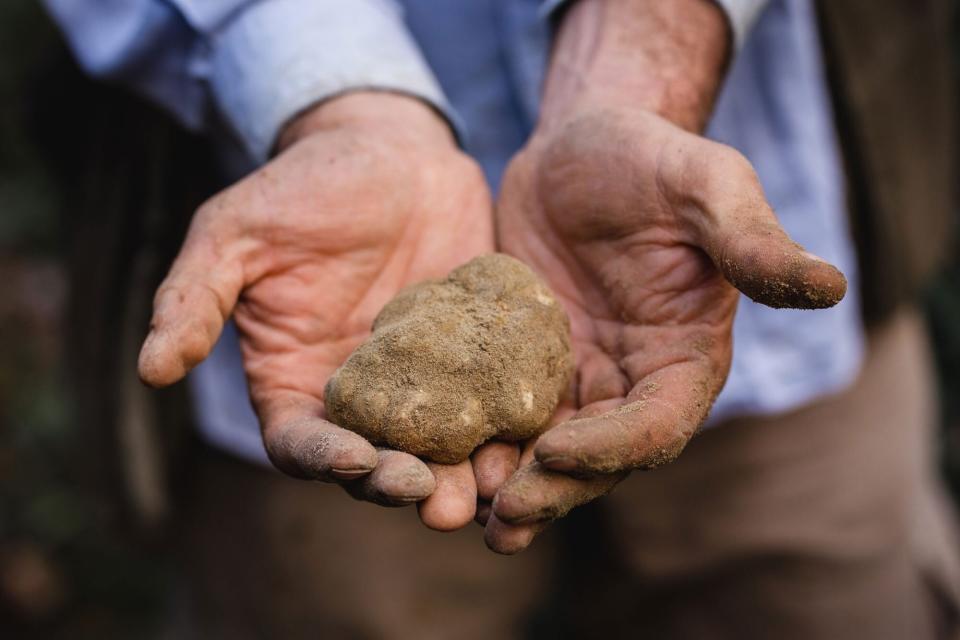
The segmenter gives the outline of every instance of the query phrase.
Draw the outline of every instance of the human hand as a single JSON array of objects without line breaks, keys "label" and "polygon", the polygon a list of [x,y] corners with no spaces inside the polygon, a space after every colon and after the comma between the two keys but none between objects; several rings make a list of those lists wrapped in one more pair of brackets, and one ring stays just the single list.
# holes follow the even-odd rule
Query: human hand
[{"label": "human hand", "polygon": [[[497,237],[502,249],[527,263],[547,279],[569,311],[577,364],[576,385],[570,401],[557,412],[556,425],[527,446],[517,471],[499,487],[486,523],[486,541],[495,550],[510,554],[527,546],[540,529],[572,508],[606,493],[632,469],[653,469],[675,458],[705,419],[728,374],[732,352],[731,333],[739,289],[754,300],[775,307],[815,309],[835,305],[846,292],[843,274],[791,241],[778,224],[751,166],[738,152],[690,132],[701,127],[710,103],[691,92],[675,92],[648,106],[637,100],[635,90],[617,92],[608,81],[597,87],[590,84],[591,72],[569,74],[577,65],[566,59],[560,69],[575,78],[578,91],[572,91],[552,72],[541,122],[532,138],[507,169],[497,210]],[[599,5],[616,10],[616,1],[578,4],[584,15]],[[491,491],[482,488],[480,498],[491,499]],[[600,77],[618,77],[602,67]],[[697,12],[709,4],[698,1]],[[558,45],[562,56],[564,33]]]},{"label": "human hand", "polygon": [[294,477],[342,483],[355,497],[391,506],[422,501],[421,516],[428,526],[444,530],[465,525],[473,516],[475,493],[470,462],[455,466],[429,465],[406,453],[376,450],[368,441],[325,420],[322,391],[332,373],[368,334],[373,320],[383,305],[406,285],[447,274],[450,269],[493,249],[490,192],[477,165],[458,150],[447,123],[427,106],[413,98],[387,93],[359,92],[330,100],[294,120],[281,135],[278,155],[265,166],[212,198],[197,211],[182,249],[156,295],[151,329],[140,354],[139,371],[144,382],[157,387],[175,383],[208,355],[231,313],[237,325],[252,402],[261,422],[265,447],[274,466]]}]

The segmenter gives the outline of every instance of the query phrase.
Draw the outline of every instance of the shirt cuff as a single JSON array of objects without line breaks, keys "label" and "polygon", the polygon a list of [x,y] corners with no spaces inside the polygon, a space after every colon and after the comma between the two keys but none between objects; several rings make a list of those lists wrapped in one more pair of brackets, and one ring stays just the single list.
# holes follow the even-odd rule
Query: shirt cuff
[{"label": "shirt cuff", "polygon": [[[758,19],[760,14],[770,0],[713,0],[725,11],[732,30],[736,50],[742,46],[748,34]],[[541,6],[541,15],[546,18],[551,18],[565,5],[576,0],[546,0]]]},{"label": "shirt cuff", "polygon": [[407,30],[401,12],[387,0],[271,0],[252,5],[235,16],[215,33],[211,39],[210,80],[216,102],[222,114],[254,161],[265,162],[281,129],[292,117],[319,101],[350,90],[371,89],[401,92],[424,100],[453,122],[441,89]]},{"label": "shirt cuff", "polygon": [[769,2],[769,0],[713,0],[724,9],[730,23],[735,43],[735,47],[738,51],[744,43],[748,34]]}]

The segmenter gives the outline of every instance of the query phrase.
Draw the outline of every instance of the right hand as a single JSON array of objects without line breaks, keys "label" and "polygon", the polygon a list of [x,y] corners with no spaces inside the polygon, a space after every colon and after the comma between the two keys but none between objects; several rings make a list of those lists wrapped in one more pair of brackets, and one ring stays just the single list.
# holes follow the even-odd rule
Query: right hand
[{"label": "right hand", "polygon": [[390,506],[421,502],[421,518],[431,528],[452,529],[465,525],[474,515],[476,487],[470,461],[451,466],[427,464],[404,452],[379,451],[362,437],[326,421],[322,393],[329,376],[368,335],[374,316],[401,288],[425,279],[439,277],[471,258],[494,250],[490,195],[479,167],[458,149],[446,122],[425,104],[413,98],[388,93],[362,92],[335,98],[298,117],[281,135],[278,155],[265,166],[212,198],[197,211],[179,256],[156,293],[151,329],[140,354],[139,373],[145,383],[159,388],[178,381],[209,354],[231,313],[237,325],[252,402],[260,420],[266,452],[276,467],[294,477],[344,483],[353,496]]}]

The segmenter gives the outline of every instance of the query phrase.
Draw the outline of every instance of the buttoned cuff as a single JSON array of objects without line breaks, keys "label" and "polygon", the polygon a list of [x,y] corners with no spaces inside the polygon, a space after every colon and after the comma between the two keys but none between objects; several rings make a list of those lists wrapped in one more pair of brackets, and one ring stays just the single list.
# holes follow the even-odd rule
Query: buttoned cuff
[{"label": "buttoned cuff", "polygon": [[370,89],[400,92],[424,100],[446,116],[453,127],[453,119],[441,89],[406,28],[399,8],[387,0],[271,0],[253,4],[224,24],[211,38],[210,81],[215,99],[220,111],[253,160],[262,163],[268,158],[281,129],[290,119],[317,102],[348,91]]}]

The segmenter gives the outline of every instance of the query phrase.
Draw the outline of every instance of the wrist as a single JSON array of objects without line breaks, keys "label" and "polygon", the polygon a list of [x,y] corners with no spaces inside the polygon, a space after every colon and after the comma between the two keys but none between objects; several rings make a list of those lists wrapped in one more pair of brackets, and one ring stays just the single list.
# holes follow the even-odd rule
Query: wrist
[{"label": "wrist", "polygon": [[395,135],[399,132],[414,137],[419,142],[456,147],[457,143],[450,125],[441,113],[425,102],[413,96],[385,91],[363,90],[345,93],[323,101],[299,114],[284,126],[278,138],[276,153],[281,152],[298,141],[319,132],[345,128],[368,132],[375,135]]},{"label": "wrist", "polygon": [[710,0],[578,0],[563,16],[558,31],[544,93],[541,125],[549,127],[551,123],[564,120],[569,113],[586,107],[623,108],[654,112],[688,130],[701,130],[705,125],[721,83],[732,41],[729,24],[722,10]]}]

